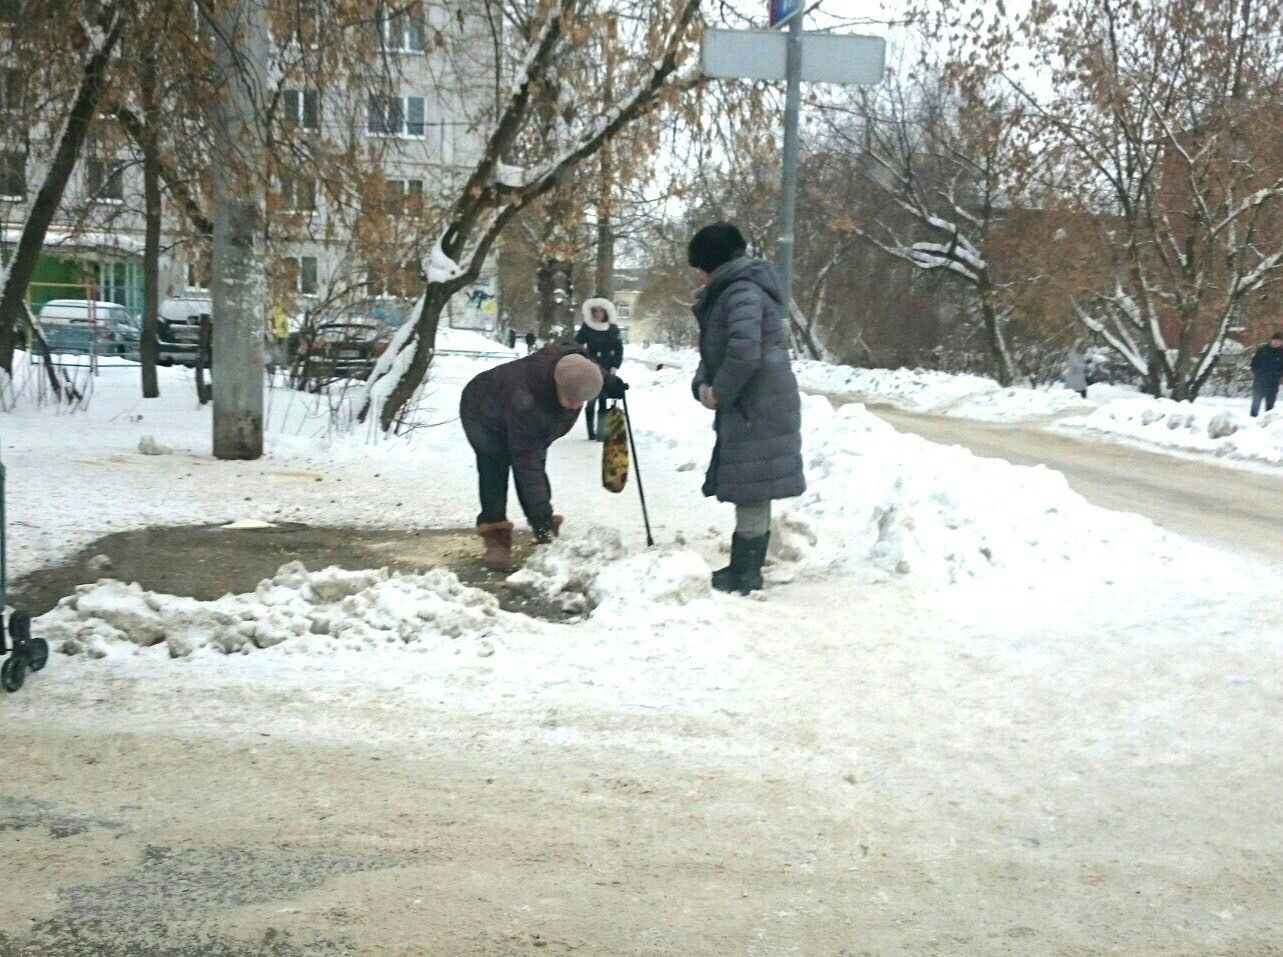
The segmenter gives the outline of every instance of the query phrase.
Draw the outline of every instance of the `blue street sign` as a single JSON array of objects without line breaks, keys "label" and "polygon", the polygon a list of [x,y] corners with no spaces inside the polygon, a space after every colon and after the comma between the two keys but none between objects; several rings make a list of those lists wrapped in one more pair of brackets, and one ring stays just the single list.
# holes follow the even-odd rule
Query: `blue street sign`
[{"label": "blue street sign", "polygon": [[799,11],[802,0],[770,0],[769,8],[770,12],[770,27],[774,27],[787,20]]}]

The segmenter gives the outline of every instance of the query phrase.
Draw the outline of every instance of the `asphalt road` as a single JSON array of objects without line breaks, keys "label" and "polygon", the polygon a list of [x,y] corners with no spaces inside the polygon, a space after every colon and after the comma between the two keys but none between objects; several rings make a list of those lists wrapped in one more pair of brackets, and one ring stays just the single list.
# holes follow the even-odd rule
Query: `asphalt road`
[{"label": "asphalt road", "polygon": [[911,413],[887,407],[870,408],[899,431],[916,434],[934,442],[963,446],[977,454],[1023,465],[1043,464],[1063,473],[1071,486],[1091,502],[1107,508],[1145,515],[1163,528],[1210,545],[1255,558],[1283,571],[1283,477],[1160,453],[1095,439],[1050,431],[1041,425],[1009,425]]}]

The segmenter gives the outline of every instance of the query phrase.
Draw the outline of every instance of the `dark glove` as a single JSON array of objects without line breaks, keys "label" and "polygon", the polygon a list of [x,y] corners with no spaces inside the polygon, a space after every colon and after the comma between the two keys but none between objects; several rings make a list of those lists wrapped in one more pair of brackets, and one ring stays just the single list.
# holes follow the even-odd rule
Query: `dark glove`
[{"label": "dark glove", "polygon": [[622,400],[629,387],[627,383],[617,376],[611,376],[606,381],[604,389],[604,394],[606,398]]}]

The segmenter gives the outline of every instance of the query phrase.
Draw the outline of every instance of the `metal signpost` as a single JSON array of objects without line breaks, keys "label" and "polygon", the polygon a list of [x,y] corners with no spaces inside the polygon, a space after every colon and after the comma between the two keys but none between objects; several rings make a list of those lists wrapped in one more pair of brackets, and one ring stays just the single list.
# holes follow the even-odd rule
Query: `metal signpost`
[{"label": "metal signpost", "polygon": [[772,27],[788,22],[788,33],[754,30],[713,30],[706,32],[702,52],[702,70],[709,77],[786,82],[785,119],[779,243],[777,261],[786,304],[792,309],[792,266],[794,242],[800,100],[800,86],[803,81],[844,85],[875,85],[881,82],[885,67],[885,39],[878,37],[830,34],[803,34],[802,0],[770,0],[770,21]]}]

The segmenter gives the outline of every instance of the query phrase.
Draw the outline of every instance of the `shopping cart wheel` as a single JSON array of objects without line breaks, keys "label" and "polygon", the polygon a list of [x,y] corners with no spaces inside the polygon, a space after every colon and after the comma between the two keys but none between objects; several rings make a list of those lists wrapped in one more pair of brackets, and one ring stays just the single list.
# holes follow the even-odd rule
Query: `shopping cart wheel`
[{"label": "shopping cart wheel", "polygon": [[34,673],[42,670],[48,662],[49,648],[46,639],[35,637],[28,641],[28,661],[30,670]]},{"label": "shopping cart wheel", "polygon": [[15,650],[15,655],[25,655],[29,670],[34,673],[42,670],[48,662],[48,644],[43,638],[32,638],[30,616],[26,611],[18,610],[10,614],[9,631],[12,646]]},{"label": "shopping cart wheel", "polygon": [[0,667],[0,683],[7,692],[15,692],[21,689],[24,683],[27,664],[26,656],[19,650],[6,659]]}]

